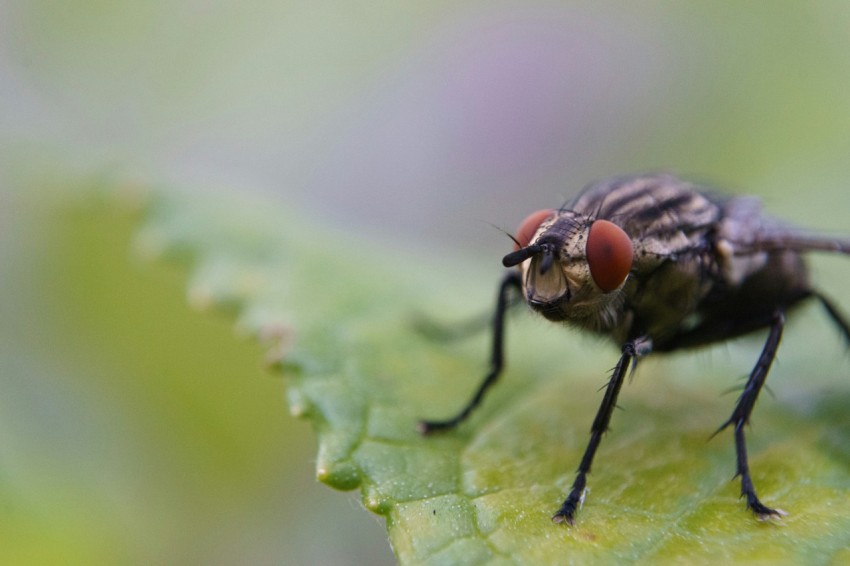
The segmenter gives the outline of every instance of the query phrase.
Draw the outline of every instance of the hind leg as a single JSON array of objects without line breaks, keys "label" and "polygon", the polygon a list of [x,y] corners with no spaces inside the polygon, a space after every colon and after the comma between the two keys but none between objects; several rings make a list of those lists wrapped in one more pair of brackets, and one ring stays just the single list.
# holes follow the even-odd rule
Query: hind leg
[{"label": "hind leg", "polygon": [[848,345],[850,345],[850,324],[834,303],[828,298],[820,292],[814,291],[811,294],[819,300],[832,321],[838,328],[844,337]]},{"label": "hind leg", "polygon": [[762,352],[750,376],[731,416],[716,432],[715,435],[729,426],[734,426],[734,431],[737,460],[737,474],[741,479],[741,496],[746,498],[748,508],[762,520],[772,516],[782,516],[784,512],[770,508],[761,503],[756,494],[750,473],[744,431],[744,427],[748,422],[758,396],[763,386],[775,355],[780,341],[785,321],[783,310],[777,310],[774,315],[770,330]]}]

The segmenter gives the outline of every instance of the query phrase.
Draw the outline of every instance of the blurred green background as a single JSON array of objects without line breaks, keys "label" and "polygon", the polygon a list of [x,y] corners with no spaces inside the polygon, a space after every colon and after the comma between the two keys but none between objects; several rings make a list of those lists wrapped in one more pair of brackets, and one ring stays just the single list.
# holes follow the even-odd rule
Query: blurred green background
[{"label": "blurred green background", "polygon": [[[282,382],[261,369],[261,348],[234,339],[229,318],[196,315],[185,308],[183,271],[133,261],[129,248],[136,217],[73,201],[76,190],[102,177],[144,185],[177,187],[197,199],[213,192],[257,193],[308,218],[390,241],[399,248],[451,254],[498,271],[506,239],[487,223],[510,229],[531,210],[559,204],[594,177],[663,168],[764,198],[770,211],[805,225],[848,233],[850,130],[850,6],[845,2],[413,2],[114,2],[29,0],[0,2],[0,506],[0,558],[5,562],[191,562],[392,563],[381,523],[361,509],[355,496],[336,494],[313,481],[313,439],[307,426],[287,416]],[[817,261],[816,270],[836,296],[847,273],[834,261]],[[486,306],[492,291],[489,281],[481,303]]]}]

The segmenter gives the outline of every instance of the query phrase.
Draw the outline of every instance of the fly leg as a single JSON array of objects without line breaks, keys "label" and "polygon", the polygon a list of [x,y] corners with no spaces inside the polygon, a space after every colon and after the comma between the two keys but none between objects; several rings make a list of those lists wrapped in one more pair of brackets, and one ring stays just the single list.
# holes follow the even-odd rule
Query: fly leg
[{"label": "fly leg", "polygon": [[813,292],[814,296],[818,298],[830,318],[841,332],[846,342],[850,345],[850,325],[834,303],[824,295],[818,292]]},{"label": "fly leg", "polygon": [[748,422],[759,393],[763,386],[780,341],[785,321],[784,312],[779,310],[774,313],[768,336],[762,352],[750,376],[731,416],[715,433],[716,434],[733,424],[737,459],[737,470],[736,477],[741,476],[741,497],[746,497],[747,506],[759,519],[765,519],[771,516],[780,516],[786,514],[780,510],[770,508],[761,503],[756,494],[750,474],[744,432],[744,427]]},{"label": "fly leg", "polygon": [[511,293],[521,289],[521,277],[518,271],[512,271],[503,278],[499,288],[496,310],[493,317],[493,338],[491,355],[490,370],[471,399],[463,409],[455,417],[442,421],[419,421],[417,428],[421,434],[425,434],[454,428],[467,418],[472,411],[480,404],[486,391],[496,382],[504,366],[504,330],[506,313],[511,304]]},{"label": "fly leg", "polygon": [[591,438],[579,466],[576,477],[569,494],[559,510],[553,515],[552,520],[557,523],[567,522],[573,526],[577,510],[582,501],[586,485],[586,477],[591,469],[592,462],[603,435],[608,429],[618,395],[630,366],[637,363],[638,358],[649,353],[653,347],[650,338],[643,337],[625,343],[622,348],[622,354],[614,370],[606,388],[605,394],[591,428]]},{"label": "fly leg", "polygon": [[[446,343],[464,340],[493,327],[493,313],[483,312],[475,316],[459,323],[454,323],[450,326],[434,320],[424,314],[415,314],[411,322],[414,330],[431,341]],[[506,309],[510,310],[523,302],[520,294],[515,294],[509,299]]]}]

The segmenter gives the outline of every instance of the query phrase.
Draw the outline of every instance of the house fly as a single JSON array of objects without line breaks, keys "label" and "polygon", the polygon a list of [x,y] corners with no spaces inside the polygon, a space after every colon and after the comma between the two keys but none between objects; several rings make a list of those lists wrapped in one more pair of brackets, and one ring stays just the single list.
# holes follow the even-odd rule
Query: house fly
[{"label": "house fly", "polygon": [[758,198],[721,196],[667,174],[618,177],[593,183],[561,209],[537,211],[524,220],[515,236],[515,249],[502,259],[509,272],[502,278],[492,323],[491,368],[470,401],[455,417],[442,421],[421,421],[418,430],[428,433],[454,428],[468,417],[503,371],[505,314],[510,305],[521,296],[531,309],[549,320],[608,337],[620,347],[621,354],[609,380],[591,429],[590,441],[581,460],[571,490],[552,520],[572,524],[585,492],[587,476],[603,435],[607,431],[625,376],[645,354],[703,346],[765,329],[766,341],[730,416],[714,434],[731,427],[734,433],[737,472],[747,507],[760,519],[784,515],[783,511],[766,506],[758,499],[748,465],[745,428],[776,353],[788,311],[807,300],[817,300],[849,343],[850,325],[831,300],[811,285],[803,254],[812,250],[850,254],[850,241],[804,232],[762,214]]}]

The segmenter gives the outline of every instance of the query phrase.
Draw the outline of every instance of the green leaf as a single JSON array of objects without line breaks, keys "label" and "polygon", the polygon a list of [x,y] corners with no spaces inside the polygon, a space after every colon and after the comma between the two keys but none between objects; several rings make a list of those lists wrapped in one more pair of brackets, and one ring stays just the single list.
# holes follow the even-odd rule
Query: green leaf
[{"label": "green leaf", "polygon": [[468,258],[434,257],[385,242],[371,241],[301,218],[277,203],[158,195],[138,236],[136,246],[146,256],[189,259],[194,266],[187,295],[197,308],[223,308],[235,314],[238,329],[268,344],[268,362],[286,376],[291,413],[311,421],[319,436],[317,478],[341,490],[359,489],[366,508],[385,517],[391,543],[400,563],[477,563],[484,562],[557,563],[607,559],[659,561],[850,561],[850,388],[836,342],[808,310],[802,312],[802,327],[790,329],[770,382],[776,396],[763,395],[748,433],[753,477],[762,500],[790,513],[783,520],[759,522],[745,510],[734,474],[734,448],[729,430],[710,440],[710,435],[732,410],[734,395],[720,395],[748,372],[761,346],[760,338],[705,352],[643,361],[633,382],[622,390],[619,410],[596,458],[585,503],[575,527],[553,524],[550,519],[572,483],[616,348],[517,312],[508,323],[508,370],[473,417],[455,432],[424,438],[414,431],[418,418],[449,416],[465,403],[485,370],[488,336],[445,344],[416,333],[410,321],[419,313],[450,325],[490,309],[499,274],[497,257],[485,266]]}]

